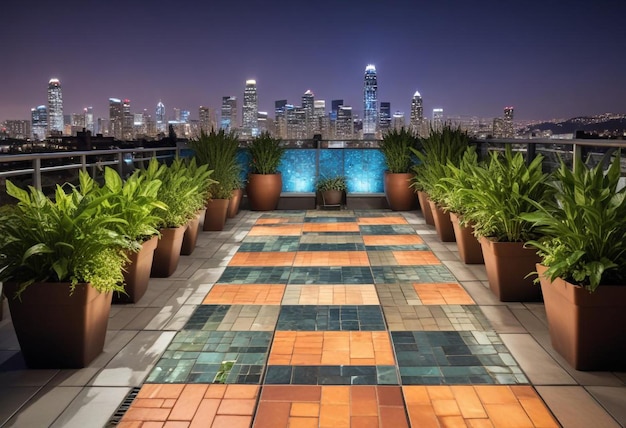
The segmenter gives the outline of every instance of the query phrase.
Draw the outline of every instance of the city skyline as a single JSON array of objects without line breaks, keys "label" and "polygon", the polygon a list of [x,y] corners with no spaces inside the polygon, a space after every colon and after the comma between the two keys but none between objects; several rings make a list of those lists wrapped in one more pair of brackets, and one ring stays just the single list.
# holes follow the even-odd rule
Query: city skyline
[{"label": "city skyline", "polygon": [[[148,8],[118,0],[75,7],[67,1],[52,16],[42,0],[24,3],[10,0],[3,10],[5,23],[0,30],[5,66],[0,69],[0,119],[27,119],[31,108],[46,104],[46,82],[57,77],[62,83],[64,112],[75,113],[93,105],[95,117],[107,117],[107,100],[112,97],[131,100],[134,111],[153,110],[159,101],[164,101],[169,116],[174,107],[190,110],[196,115],[199,105],[219,109],[223,96],[235,96],[242,101],[245,80],[257,80],[259,110],[273,112],[274,101],[284,99],[297,105],[305,91],[311,89],[317,99],[342,99],[362,115],[364,65],[376,65],[379,102],[391,102],[391,113],[399,110],[409,114],[412,94],[417,91],[423,96],[424,113],[441,106],[448,115],[500,116],[504,106],[513,105],[518,119],[546,119],[626,111],[626,86],[622,84],[623,50],[626,31],[619,21],[626,11],[625,3],[605,0],[588,4],[577,0],[566,5],[529,1],[521,7],[489,0],[470,4],[419,4],[413,1],[396,1],[378,7],[376,2],[330,2],[325,0],[304,4],[242,2],[207,4],[189,1],[175,5],[157,0]],[[31,52],[37,41],[43,41],[46,48]],[[50,19],[59,21],[51,27]]]}]

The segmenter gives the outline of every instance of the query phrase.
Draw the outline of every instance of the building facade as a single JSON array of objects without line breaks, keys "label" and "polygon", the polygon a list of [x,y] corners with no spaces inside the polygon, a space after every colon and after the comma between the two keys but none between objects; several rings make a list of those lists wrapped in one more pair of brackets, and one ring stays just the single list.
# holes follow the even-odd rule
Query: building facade
[{"label": "building facade", "polygon": [[118,140],[123,140],[123,107],[122,100],[117,98],[109,98],[109,132],[108,134]]},{"label": "building facade", "polygon": [[36,141],[41,141],[45,139],[47,135],[48,129],[48,113],[47,108],[44,104],[39,106],[31,109],[31,125],[32,139]]},{"label": "building facade", "polygon": [[161,134],[165,134],[167,130],[167,122],[165,112],[165,106],[160,100],[156,108],[155,115],[156,131]]},{"label": "building facade", "polygon": [[48,105],[47,103],[48,119],[48,135],[59,135],[63,133],[64,126],[63,109],[63,101],[61,85],[59,79],[53,78],[49,80],[47,96]]},{"label": "building facade", "polygon": [[390,102],[380,102],[379,119],[379,130],[382,135],[387,132],[391,129],[392,121],[391,109]]},{"label": "building facade", "polygon": [[378,103],[377,94],[378,90],[377,83],[377,75],[375,66],[370,64],[366,68],[364,78],[364,83],[363,98],[364,102],[363,117],[363,139],[370,139],[376,136],[378,129]]},{"label": "building facade", "polygon": [[258,99],[256,81],[251,79],[246,81],[246,84],[244,92],[244,98],[242,110],[243,115],[243,119],[241,132],[244,137],[255,137],[258,133]]},{"label": "building facade", "polygon": [[228,133],[238,130],[237,113],[237,101],[236,97],[232,96],[224,96],[222,98],[221,113],[220,128]]},{"label": "building facade", "polygon": [[423,136],[423,125],[424,121],[423,110],[423,102],[420,92],[416,91],[413,96],[411,102],[410,124],[410,128],[419,135]]}]

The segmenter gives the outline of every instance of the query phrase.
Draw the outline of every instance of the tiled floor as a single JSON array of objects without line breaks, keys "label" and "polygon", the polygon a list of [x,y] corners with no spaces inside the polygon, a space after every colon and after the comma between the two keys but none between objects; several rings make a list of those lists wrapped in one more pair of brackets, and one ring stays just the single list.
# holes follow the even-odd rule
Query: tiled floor
[{"label": "tiled floor", "polygon": [[[241,212],[224,232],[202,232],[194,255],[181,259],[181,266],[170,279],[151,279],[148,293],[139,304],[113,307],[106,350],[90,367],[81,370],[47,371],[24,370],[9,321],[0,322],[0,426],[49,426],[60,427],[111,426],[144,428],[155,427],[459,427],[611,427],[626,426],[626,373],[581,373],[568,368],[550,347],[542,304],[499,303],[487,289],[484,267],[462,265],[453,244],[442,244],[417,213],[396,213],[388,211],[344,210],[340,211],[277,211],[265,213]],[[118,417],[112,415],[130,391]]]}]

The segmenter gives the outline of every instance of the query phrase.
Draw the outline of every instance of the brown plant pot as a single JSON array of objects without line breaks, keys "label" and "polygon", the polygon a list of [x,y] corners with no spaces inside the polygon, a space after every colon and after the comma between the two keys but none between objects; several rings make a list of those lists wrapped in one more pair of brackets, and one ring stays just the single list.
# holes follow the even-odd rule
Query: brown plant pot
[{"label": "brown plant pot", "polygon": [[626,293],[626,285],[614,286],[600,286],[592,294],[582,287],[574,285],[559,278],[552,282],[542,274],[548,269],[539,263],[536,267],[539,274],[552,346],[575,370],[584,370],[621,371],[626,370]]},{"label": "brown plant pot", "polygon": [[321,192],[324,206],[334,206],[341,205],[343,197],[343,191],[337,190],[329,190]]},{"label": "brown plant pot", "polygon": [[459,221],[460,219],[458,215],[451,212],[450,217],[453,226],[460,257],[465,264],[482,264],[484,261],[482,250],[480,243],[474,235],[474,230],[472,225],[461,226]]},{"label": "brown plant pot", "polygon": [[409,187],[411,183],[410,181],[414,174],[412,173],[391,173],[385,170],[384,177],[384,190],[386,199],[390,209],[396,211],[408,211],[414,209],[416,206],[416,196],[414,190]]},{"label": "brown plant pot", "polygon": [[282,176],[280,172],[276,174],[248,174],[248,183],[246,189],[250,209],[256,211],[271,211],[277,208],[282,188]]},{"label": "brown plant pot", "polygon": [[524,248],[524,243],[518,242],[496,242],[491,239],[483,237],[480,240],[490,288],[495,295],[503,302],[521,302],[541,300],[541,288],[533,283],[533,277],[528,275],[535,270],[535,265],[540,262],[540,258],[534,249]]},{"label": "brown plant pot", "polygon": [[243,189],[235,189],[232,193],[231,199],[229,201],[227,216],[229,218],[234,218],[239,211],[241,200],[243,196]]},{"label": "brown plant pot", "polygon": [[181,246],[181,255],[191,255],[195,249],[198,235],[199,227],[199,217],[197,216],[187,222],[187,227],[185,231],[183,236],[183,240]]},{"label": "brown plant pot", "polygon": [[130,261],[125,267],[124,276],[125,288],[126,294],[113,292],[113,303],[137,303],[145,293],[147,289],[155,250],[160,238],[156,235],[141,244],[141,248],[139,252],[132,252],[128,254]]},{"label": "brown plant pot", "polygon": [[169,228],[161,229],[161,238],[158,243],[157,247],[155,251],[151,271],[151,277],[170,277],[175,271],[179,263],[182,242],[186,226],[182,226],[174,228]]},{"label": "brown plant pot", "polygon": [[430,206],[434,221],[436,230],[440,240],[443,242],[454,242],[455,240],[454,228],[450,219],[450,213],[445,211],[434,202],[433,201],[429,201]]},{"label": "brown plant pot", "polygon": [[16,283],[4,283],[4,289],[8,299],[13,325],[26,363],[29,368],[81,368],[90,364],[103,350],[111,305],[112,293],[100,293],[88,284],[78,284],[73,294],[69,295],[70,283],[33,283],[21,294],[21,300],[13,298],[18,287]]},{"label": "brown plant pot", "polygon": [[427,193],[422,191],[418,191],[417,194],[422,213],[425,220],[426,224],[434,226],[434,220],[429,201]]},{"label": "brown plant pot", "polygon": [[203,226],[203,231],[220,231],[224,228],[227,218],[227,214],[229,206],[229,199],[212,199],[207,202]]}]

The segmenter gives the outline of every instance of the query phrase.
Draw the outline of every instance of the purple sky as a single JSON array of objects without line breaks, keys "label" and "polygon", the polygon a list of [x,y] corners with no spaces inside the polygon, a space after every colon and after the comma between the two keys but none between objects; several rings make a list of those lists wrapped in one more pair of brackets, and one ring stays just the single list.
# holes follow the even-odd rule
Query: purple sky
[{"label": "purple sky", "polygon": [[0,28],[0,119],[28,119],[31,107],[46,103],[47,81],[54,76],[62,81],[65,114],[81,111],[84,106],[93,106],[97,117],[108,117],[107,101],[109,97],[128,98],[135,113],[147,108],[153,113],[158,100],[162,100],[170,117],[174,107],[189,110],[195,119],[200,105],[218,108],[223,95],[234,95],[241,101],[246,79],[257,79],[260,110],[268,110],[273,117],[274,100],[284,99],[299,106],[303,92],[310,88],[318,99],[325,99],[329,108],[331,99],[343,99],[357,111],[362,110],[363,73],[367,64],[375,64],[378,72],[379,101],[390,101],[392,110],[409,112],[411,95],[417,90],[423,95],[426,116],[436,107],[443,107],[446,115],[501,116],[504,106],[514,105],[516,119],[553,119],[610,112],[626,114],[626,0],[567,1],[549,0],[506,1],[498,0],[360,0],[276,1],[158,0],[149,1],[132,0],[2,0]]}]

